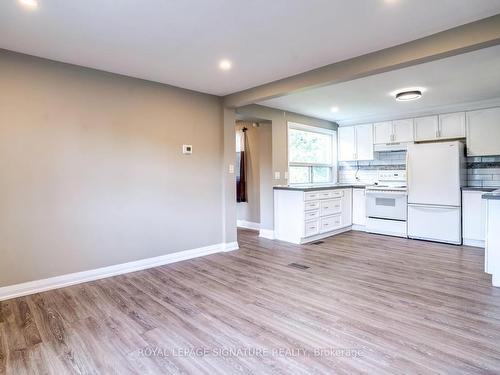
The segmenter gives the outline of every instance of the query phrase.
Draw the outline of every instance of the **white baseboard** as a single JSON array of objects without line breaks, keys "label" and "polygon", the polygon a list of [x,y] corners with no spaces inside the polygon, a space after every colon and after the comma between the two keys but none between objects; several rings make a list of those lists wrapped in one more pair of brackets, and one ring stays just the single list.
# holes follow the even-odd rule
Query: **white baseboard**
[{"label": "white baseboard", "polygon": [[237,220],[237,227],[253,230],[257,230],[257,232],[260,228],[260,223],[252,222],[244,220]]},{"label": "white baseboard", "polygon": [[236,242],[232,242],[223,244],[223,246],[224,252],[235,251],[233,250],[238,250],[239,248],[238,242],[234,241]]},{"label": "white baseboard", "polygon": [[353,224],[351,228],[352,230],[357,231],[362,231],[366,232],[366,226],[363,225]]},{"label": "white baseboard", "polygon": [[463,238],[463,245],[475,247],[485,248],[485,241],[479,240],[469,239]]},{"label": "white baseboard", "polygon": [[192,249],[159,256],[96,269],[47,278],[3,287],[0,287],[0,301],[64,287],[105,278],[146,269],[195,258],[221,252],[227,252],[239,249],[237,241],[229,243],[223,243]]},{"label": "white baseboard", "polygon": [[275,239],[274,232],[274,230],[268,229],[260,229],[259,233],[259,237],[260,237],[273,240]]},{"label": "white baseboard", "polygon": [[338,229],[324,233],[319,234],[305,238],[301,239],[300,244],[306,244],[320,240],[329,237],[346,232],[351,230],[351,226],[350,226]]}]

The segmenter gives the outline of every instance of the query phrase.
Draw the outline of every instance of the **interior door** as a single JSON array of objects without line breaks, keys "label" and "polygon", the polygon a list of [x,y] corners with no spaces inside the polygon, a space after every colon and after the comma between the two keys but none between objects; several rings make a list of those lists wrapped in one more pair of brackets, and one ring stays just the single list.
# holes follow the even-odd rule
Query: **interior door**
[{"label": "interior door", "polygon": [[356,152],[357,160],[373,160],[374,155],[373,140],[373,128],[372,124],[368,124],[364,125],[360,125],[356,126],[356,144],[357,148]]},{"label": "interior door", "polygon": [[338,152],[338,161],[347,161],[356,160],[355,149],[355,132],[354,127],[338,127],[338,146],[339,144]]},{"label": "interior door", "polygon": [[459,142],[442,142],[440,143],[412,144],[408,145],[407,158],[408,203],[448,206],[460,206],[461,202],[460,181],[460,162],[459,153],[460,151]]},{"label": "interior door", "polygon": [[373,125],[374,137],[374,143],[377,144],[384,144],[391,143],[392,141],[393,128],[391,120],[386,122],[382,122],[376,123]]},{"label": "interior door", "polygon": [[426,117],[414,118],[415,134],[415,141],[433,140],[437,139],[438,131],[438,116],[428,116]]},{"label": "interior door", "polygon": [[399,143],[404,142],[413,142],[414,138],[414,119],[404,119],[400,120],[393,121],[394,133],[394,141]]}]

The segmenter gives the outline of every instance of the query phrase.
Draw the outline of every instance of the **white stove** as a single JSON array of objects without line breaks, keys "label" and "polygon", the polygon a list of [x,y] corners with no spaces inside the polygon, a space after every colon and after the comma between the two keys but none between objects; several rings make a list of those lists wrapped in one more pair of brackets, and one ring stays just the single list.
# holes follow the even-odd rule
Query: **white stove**
[{"label": "white stove", "polygon": [[378,171],[378,183],[366,187],[366,196],[367,232],[383,234],[403,237],[407,237],[407,198],[406,171],[401,170]]}]

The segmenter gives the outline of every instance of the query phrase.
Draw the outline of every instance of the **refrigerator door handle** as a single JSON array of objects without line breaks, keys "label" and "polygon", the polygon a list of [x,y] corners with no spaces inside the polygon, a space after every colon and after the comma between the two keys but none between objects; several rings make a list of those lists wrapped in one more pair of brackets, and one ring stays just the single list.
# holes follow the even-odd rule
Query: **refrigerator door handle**
[{"label": "refrigerator door handle", "polygon": [[421,208],[434,209],[438,208],[441,209],[456,209],[461,207],[459,206],[439,205],[423,204],[412,203],[408,203],[408,206]]}]

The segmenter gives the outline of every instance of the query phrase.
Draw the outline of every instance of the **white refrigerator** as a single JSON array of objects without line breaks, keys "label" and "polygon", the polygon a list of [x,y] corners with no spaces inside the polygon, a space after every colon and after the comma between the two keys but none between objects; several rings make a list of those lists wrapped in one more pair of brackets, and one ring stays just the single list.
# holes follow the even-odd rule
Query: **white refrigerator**
[{"label": "white refrigerator", "polygon": [[461,187],[464,183],[465,171],[466,170],[464,144],[458,141],[418,144],[409,144],[407,151],[408,214],[408,237],[413,238],[455,244],[462,244],[461,221]]}]

